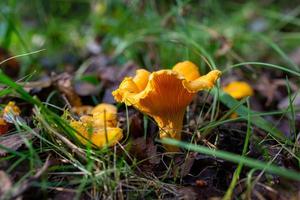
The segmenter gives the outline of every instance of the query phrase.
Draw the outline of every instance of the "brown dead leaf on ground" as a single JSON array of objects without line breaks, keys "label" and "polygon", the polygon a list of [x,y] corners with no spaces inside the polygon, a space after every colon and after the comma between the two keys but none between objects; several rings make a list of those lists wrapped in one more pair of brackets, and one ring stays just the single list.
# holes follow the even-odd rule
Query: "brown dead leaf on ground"
[{"label": "brown dead leaf on ground", "polygon": [[142,162],[142,165],[146,167],[150,170],[151,169],[160,162],[160,156],[159,156],[157,151],[157,147],[153,142],[152,140],[143,138],[144,137],[140,137],[140,138],[133,139],[130,148],[130,154],[134,156],[136,158],[141,161],[144,160],[144,162]]},{"label": "brown dead leaf on ground", "polygon": [[71,200],[75,199],[76,195],[76,190],[72,190],[63,188],[57,188],[58,191],[56,193],[53,198],[53,200]]},{"label": "brown dead leaf on ground", "polygon": [[72,107],[73,106],[81,106],[82,104],[80,97],[77,95],[72,84],[72,80],[73,76],[67,73],[63,73],[53,77],[54,84],[58,89],[61,92],[66,96]]},{"label": "brown dead leaf on ground", "polygon": [[8,175],[2,170],[0,170],[0,186],[1,184],[0,191],[0,197],[3,197],[4,194],[9,191],[12,187],[12,183]]},{"label": "brown dead leaf on ground", "polygon": [[[17,78],[20,70],[20,65],[18,61],[14,58],[7,60],[5,63],[1,64],[0,68],[4,71],[4,73],[11,77],[12,78]],[[7,59],[12,57],[12,55],[5,49],[0,47],[0,62],[2,62]]]},{"label": "brown dead leaf on ground", "polygon": [[222,195],[223,194],[219,191],[213,188],[208,188],[210,187],[199,189],[198,187],[190,186],[188,187],[182,187],[177,190],[178,194],[178,199],[187,200],[197,200],[201,199],[216,200],[220,200]]},{"label": "brown dead leaf on ground", "polygon": [[43,89],[49,88],[54,89],[50,87],[53,86],[57,88],[59,92],[61,92],[67,99],[71,106],[80,106],[82,105],[80,97],[79,97],[74,88],[73,81],[73,75],[72,75],[68,73],[64,73],[60,74],[52,74],[51,77],[46,76],[41,78],[40,80],[29,82],[20,82],[19,84],[23,86],[26,91],[35,93],[39,92]]},{"label": "brown dead leaf on ground", "polygon": [[6,122],[3,118],[0,118],[0,135],[2,135],[8,132],[10,125],[10,124]]},{"label": "brown dead leaf on ground", "polygon": [[[0,143],[1,147],[5,147],[4,148],[0,148],[0,156],[5,156],[9,151],[5,149],[9,149],[14,151],[18,149],[24,144],[24,140],[26,139],[28,140],[32,140],[34,136],[33,134],[26,132],[20,132],[18,133],[5,136],[1,136],[0,139]],[[35,133],[37,130],[36,128]]]},{"label": "brown dead leaf on ground", "polygon": [[[264,96],[267,100],[265,104],[265,106],[269,106],[273,101],[274,99],[279,100],[283,99],[282,98],[282,95],[279,90],[279,87],[283,87],[286,91],[286,84],[287,84],[285,79],[271,79],[266,76],[267,75],[262,75],[254,86],[254,87],[258,92],[259,90],[260,95]],[[289,83],[292,91],[296,91],[298,88],[294,83],[290,82]]]},{"label": "brown dead leaf on ground", "polygon": [[76,81],[74,84],[74,89],[75,93],[81,96],[86,96],[95,95],[99,94],[102,88],[102,84],[95,85],[87,82],[80,81]]},{"label": "brown dead leaf on ground", "polygon": [[51,164],[50,159],[51,154],[49,154],[45,162],[41,168],[36,169],[36,173],[32,176],[24,180],[20,181],[20,182],[17,186],[13,187],[11,191],[9,191],[4,194],[6,198],[4,199],[14,199],[21,198],[24,193],[32,187],[33,182],[39,179],[48,169]]},{"label": "brown dead leaf on ground", "polygon": [[175,174],[178,168],[180,175],[181,179],[189,174],[192,167],[194,163],[195,159],[195,155],[197,155],[197,153],[191,152],[186,155],[182,155],[175,158],[175,163],[174,170]]}]

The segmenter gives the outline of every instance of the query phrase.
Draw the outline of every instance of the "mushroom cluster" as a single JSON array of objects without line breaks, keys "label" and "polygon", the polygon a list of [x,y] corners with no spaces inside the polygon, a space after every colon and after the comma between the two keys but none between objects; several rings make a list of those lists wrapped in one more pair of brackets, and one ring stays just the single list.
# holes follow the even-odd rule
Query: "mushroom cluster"
[{"label": "mushroom cluster", "polygon": [[97,147],[112,146],[122,139],[123,136],[122,129],[117,127],[117,111],[116,107],[110,104],[102,103],[93,108],[89,113],[80,117],[80,120],[76,120],[72,119],[70,123],[71,127],[72,127],[77,131],[76,135],[79,140],[85,145],[90,142]]},{"label": "mushroom cluster", "polygon": [[[133,106],[137,109],[153,118],[157,123],[159,127],[160,138],[168,137],[180,140],[183,123],[184,114],[187,106],[190,104],[197,92],[202,90],[211,89],[222,73],[218,70],[214,70],[205,75],[201,76],[197,66],[193,63],[189,61],[181,62],[175,65],[172,70],[161,70],[150,73],[149,71],[142,69],[137,70],[135,77],[126,77],[121,83],[118,89],[112,92],[112,94],[117,102],[122,102],[129,106]],[[178,147],[172,146],[166,146],[167,151],[179,151]]]}]

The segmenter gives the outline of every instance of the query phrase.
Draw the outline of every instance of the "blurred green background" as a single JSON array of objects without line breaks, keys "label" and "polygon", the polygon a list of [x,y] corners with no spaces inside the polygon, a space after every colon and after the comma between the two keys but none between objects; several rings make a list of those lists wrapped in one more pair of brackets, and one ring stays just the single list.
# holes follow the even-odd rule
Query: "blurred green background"
[{"label": "blurred green background", "polygon": [[34,70],[38,72],[65,71],[68,65],[75,69],[91,55],[104,54],[112,58],[116,65],[121,65],[131,60],[140,65],[150,69],[170,67],[179,61],[187,59],[194,61],[201,67],[203,72],[215,67],[223,69],[233,64],[248,61],[256,61],[273,63],[297,70],[297,58],[292,60],[290,55],[300,47],[300,1],[274,1],[270,0],[254,1],[243,1],[237,0],[225,1],[209,0],[189,1],[179,0],[175,1],[119,0],[106,1],[100,0],[4,0],[0,1],[0,36],[1,48],[8,50],[12,56],[44,49],[43,52],[20,58],[21,64],[20,78]]}]

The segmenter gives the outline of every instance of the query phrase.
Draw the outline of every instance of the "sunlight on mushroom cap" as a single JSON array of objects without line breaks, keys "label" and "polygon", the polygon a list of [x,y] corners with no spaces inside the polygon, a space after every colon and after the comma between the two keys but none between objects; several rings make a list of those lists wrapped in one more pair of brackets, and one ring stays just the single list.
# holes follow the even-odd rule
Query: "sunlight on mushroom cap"
[{"label": "sunlight on mushroom cap", "polygon": [[[201,90],[210,89],[214,86],[215,82],[220,76],[221,72],[217,70],[212,71],[206,75],[198,78],[194,76],[195,80],[189,80],[184,77],[189,77],[186,70],[181,71],[179,67],[177,67],[177,71],[171,70],[161,70],[151,73],[148,79],[145,79],[148,81],[144,89],[140,91],[137,86],[137,84],[133,81],[135,78],[128,77],[123,80],[118,89],[112,93],[117,102],[123,102],[128,105],[132,105],[139,110],[154,118],[160,129],[160,138],[169,137],[179,139],[181,138],[181,132],[185,110],[186,108],[191,102],[196,93]],[[179,151],[176,147],[167,146],[168,151]],[[191,73],[196,74],[194,70],[199,70],[193,67],[192,66]]]},{"label": "sunlight on mushroom cap", "polygon": [[91,126],[89,123],[87,123],[80,121],[76,121],[74,120],[70,122],[70,125],[79,133],[76,133],[77,138],[85,145],[88,144],[88,140],[89,141],[96,146],[100,148],[106,146],[104,145],[112,146],[122,139],[123,136],[122,129],[115,127],[114,128],[110,127],[104,128],[105,127],[100,128]]},{"label": "sunlight on mushroom cap", "polygon": [[144,90],[148,82],[149,77],[151,73],[146,70],[142,69],[138,69],[137,71],[136,69],[136,74],[134,78],[133,77],[133,81],[136,85],[139,90],[140,91]]},{"label": "sunlight on mushroom cap", "polygon": [[184,76],[186,80],[191,81],[196,79],[200,77],[200,72],[199,74],[198,68],[195,64],[189,61],[183,61],[185,62],[180,62],[176,64],[173,68],[173,71],[175,71]]},{"label": "sunlight on mushroom cap", "polygon": [[117,109],[114,105],[102,103],[97,106],[91,110],[91,115],[84,115],[79,118],[81,119],[77,121],[72,119],[70,125],[79,133],[76,133],[77,138],[84,144],[87,144],[89,140],[98,147],[102,147],[106,145],[111,146],[115,145],[118,141],[122,139],[123,135],[121,129],[117,127]]},{"label": "sunlight on mushroom cap", "polygon": [[104,111],[108,113],[112,113],[116,114],[117,112],[117,108],[113,105],[105,103],[102,103],[98,105],[92,109],[91,114],[102,113],[104,113]]},{"label": "sunlight on mushroom cap", "polygon": [[113,105],[105,103],[101,103],[94,108],[91,113],[93,116],[93,122],[95,127],[113,127],[117,126],[117,108]]},{"label": "sunlight on mushroom cap", "polygon": [[253,94],[254,93],[252,88],[248,83],[239,81],[235,81],[231,82],[223,88],[224,92],[228,93],[230,95],[234,98],[237,99],[241,99],[248,96],[252,96]]},{"label": "sunlight on mushroom cap", "polygon": [[90,114],[92,113],[90,112],[94,109],[93,108],[92,106],[82,105],[80,106],[75,106],[71,108],[72,113],[74,113],[79,116]]}]

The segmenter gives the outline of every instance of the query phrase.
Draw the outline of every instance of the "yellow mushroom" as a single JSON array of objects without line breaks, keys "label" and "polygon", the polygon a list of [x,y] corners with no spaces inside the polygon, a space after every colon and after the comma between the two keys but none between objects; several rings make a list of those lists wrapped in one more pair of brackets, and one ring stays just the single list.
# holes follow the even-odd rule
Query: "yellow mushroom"
[{"label": "yellow mushroom", "polygon": [[91,114],[92,109],[93,111],[93,106],[86,105],[83,105],[79,106],[75,106],[71,108],[72,113],[74,113],[79,116],[81,116]]},{"label": "yellow mushroom", "polygon": [[21,112],[20,108],[16,105],[14,101],[10,101],[5,107],[3,111],[3,115],[9,114],[10,113],[16,116],[19,116]]},{"label": "yellow mushroom", "polygon": [[248,96],[252,96],[253,94],[254,93],[252,88],[248,83],[240,81],[235,81],[231,82],[223,88],[224,92],[225,92],[232,96],[233,98],[238,99],[238,100]]},{"label": "yellow mushroom", "polygon": [[122,129],[117,127],[117,110],[115,106],[108,104],[100,104],[91,110],[91,115],[84,115],[79,118],[81,119],[77,121],[75,120],[71,120],[70,125],[80,134],[76,134],[78,139],[85,145],[90,141],[91,143],[100,148],[106,145],[111,146],[115,145],[119,141],[121,140],[123,136]]},{"label": "yellow mushroom", "polygon": [[[253,91],[252,87],[247,83],[242,81],[232,81],[234,82],[230,82],[229,84],[224,87],[223,86],[223,91],[225,92],[234,98],[238,100],[242,99],[243,98],[248,96],[252,96],[254,92]],[[230,116],[231,119],[234,119],[238,117],[238,114],[236,113],[232,113]]]},{"label": "yellow mushroom", "polygon": [[101,127],[116,127],[117,125],[117,108],[113,105],[105,103],[102,103],[98,105],[91,111],[92,117],[93,115],[94,126]]},{"label": "yellow mushroom", "polygon": [[113,105],[105,103],[102,103],[98,105],[92,109],[91,114],[102,113],[106,112],[109,113],[115,113],[116,115],[117,111],[117,108]]},{"label": "yellow mushroom", "polygon": [[7,133],[8,130],[10,125],[9,124],[11,123],[9,115],[13,115],[15,117],[20,115],[21,111],[19,107],[18,107],[14,101],[10,101],[4,108],[1,114],[0,121],[0,135]]},{"label": "yellow mushroom", "polygon": [[70,123],[71,127],[72,127],[80,134],[76,134],[77,138],[85,145],[90,141],[91,143],[100,148],[106,146],[104,145],[112,146],[122,139],[123,135],[122,133],[122,129],[121,129],[117,127],[111,128],[113,127],[94,127],[90,124],[82,121],[78,121],[72,120]]},{"label": "yellow mushroom", "polygon": [[[117,102],[123,102],[128,105],[132,105],[137,109],[153,118],[157,123],[160,129],[160,138],[170,137],[179,140],[181,139],[181,133],[184,115],[186,107],[190,104],[193,98],[198,91],[212,88],[221,74],[219,70],[214,70],[203,76],[200,76],[198,69],[193,63],[187,61],[178,64],[174,66],[173,70],[161,70],[151,73],[144,70],[142,75],[138,70],[135,77],[126,77],[122,82],[117,90],[113,91],[112,94]],[[173,146],[166,146],[168,151],[178,151],[179,149]]]},{"label": "yellow mushroom", "polygon": [[197,79],[199,76],[200,78],[200,72],[199,74],[198,68],[195,64],[189,61],[183,61],[185,62],[180,62],[175,65],[172,70],[177,72],[184,76],[186,79],[187,80],[189,81]]}]

